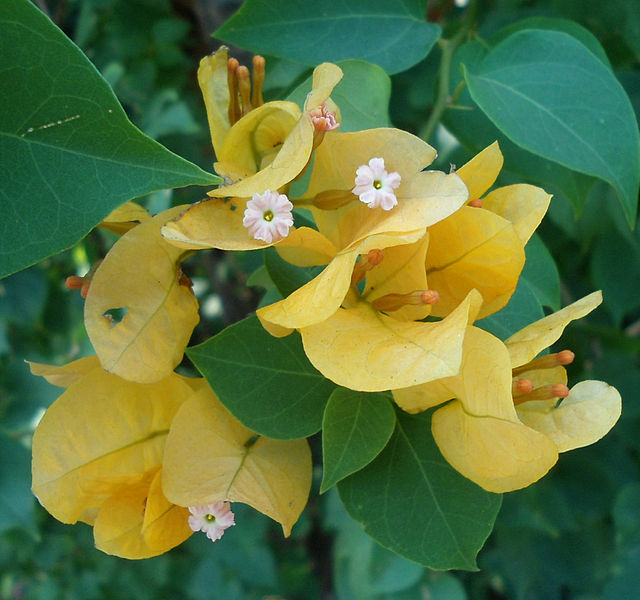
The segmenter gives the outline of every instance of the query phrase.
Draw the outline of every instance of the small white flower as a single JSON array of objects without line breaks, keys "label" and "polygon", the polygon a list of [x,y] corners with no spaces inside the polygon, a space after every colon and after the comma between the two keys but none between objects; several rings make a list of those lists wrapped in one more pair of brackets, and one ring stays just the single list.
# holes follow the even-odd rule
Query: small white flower
[{"label": "small white flower", "polygon": [[401,177],[398,172],[388,173],[385,169],[384,158],[372,158],[367,165],[362,165],[356,169],[355,186],[351,192],[358,196],[361,202],[365,203],[371,208],[381,207],[382,209],[388,211],[398,204],[394,190],[400,185]]},{"label": "small white flower", "polygon": [[250,235],[269,244],[281,240],[287,236],[290,228],[293,224],[292,204],[285,195],[267,190],[261,194],[256,193],[247,203],[242,225],[247,228]]},{"label": "small white flower", "polygon": [[191,514],[188,518],[188,524],[193,531],[204,531],[210,540],[215,541],[221,538],[225,530],[231,526],[235,525],[234,515],[230,509],[230,502],[218,502],[212,504],[200,506],[188,507]]}]

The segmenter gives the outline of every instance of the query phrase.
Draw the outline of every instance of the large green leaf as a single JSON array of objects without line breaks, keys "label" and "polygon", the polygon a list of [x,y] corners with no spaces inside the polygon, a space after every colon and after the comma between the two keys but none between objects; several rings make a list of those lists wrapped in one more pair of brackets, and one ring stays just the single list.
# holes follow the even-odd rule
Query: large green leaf
[{"label": "large green leaf", "polygon": [[383,452],[368,466],[338,483],[341,498],[350,515],[362,524],[366,532],[383,546],[414,561],[434,569],[476,569],[475,557],[491,532],[501,503],[501,496],[486,492],[453,469],[442,457],[430,433],[430,415],[426,413],[412,416],[399,413],[395,432]]},{"label": "large green leaf", "polygon": [[528,150],[577,171],[598,177],[612,185],[618,194],[630,225],[635,223],[639,181],[640,145],[637,122],[627,95],[611,71],[586,47],[572,36],[560,31],[524,30],[515,33],[493,48],[476,68],[466,71],[465,75],[472,97],[488,117],[515,143]]},{"label": "large green leaf", "polygon": [[[466,86],[457,100],[457,104],[471,110],[450,110],[445,112],[443,119],[445,125],[461,142],[467,148],[475,154],[498,139],[505,161],[501,177],[501,183],[529,182],[541,186],[549,193],[566,198],[572,206],[576,214],[582,210],[590,189],[596,180],[592,177],[573,171],[557,163],[527,151],[516,145],[495,126],[472,99]],[[451,91],[462,82],[462,65],[470,70],[479,64],[488,51],[482,42],[476,40],[465,44],[457,50],[452,62],[451,75]],[[457,162],[463,165],[463,159]]]},{"label": "large green leaf", "polygon": [[338,481],[362,468],[369,463],[382,451],[392,434],[395,426],[395,412],[387,394],[359,392],[343,388],[337,388],[330,397],[324,413],[323,422],[323,478],[320,491],[324,492]]},{"label": "large green leaf", "polygon": [[34,498],[30,490],[30,478],[29,474],[30,454],[27,448],[5,434],[0,434],[0,532],[16,527],[22,527],[33,529]]},{"label": "large green leaf", "polygon": [[[345,74],[332,93],[331,98],[336,102],[340,109],[341,117],[340,132],[356,131],[379,127],[387,127],[391,125],[388,112],[389,101],[391,92],[391,81],[388,75],[379,66],[360,60],[345,60],[338,64]],[[303,82],[289,95],[287,99],[296,102],[302,107],[307,94],[311,89],[311,76]],[[361,92],[366,89],[366,93]]]},{"label": "large green leaf", "polygon": [[528,284],[541,304],[555,310],[559,310],[561,306],[560,278],[557,266],[551,254],[539,236],[535,233],[528,242],[525,248],[526,256],[526,262],[521,276]]},{"label": "large green leaf", "polygon": [[0,173],[0,277],[12,273],[73,245],[115,208],[127,200],[155,190],[196,184],[209,185],[217,183],[219,179],[176,155],[143,134],[131,124],[107,83],[79,49],[39,10],[28,0],[4,0],[0,5]]},{"label": "large green leaf", "polygon": [[255,315],[233,325],[201,344],[187,349],[186,354],[205,377],[221,401],[232,414],[247,427],[265,436],[280,439],[294,439],[311,435],[320,429],[325,405],[335,386],[315,369],[307,360],[298,332],[283,338],[274,338],[263,329]]},{"label": "large green leaf", "polygon": [[640,273],[637,267],[640,263],[640,242],[635,240],[629,240],[614,230],[609,230],[597,239],[591,255],[590,272],[595,285],[602,290],[607,310],[611,313],[616,324],[621,324],[623,317],[640,306]]},{"label": "large green leaf", "polygon": [[236,14],[214,33],[215,37],[255,52],[288,58],[313,66],[325,61],[335,62],[349,58],[362,59],[379,65],[389,74],[403,71],[422,60],[429,52],[440,35],[440,27],[425,21],[424,1],[420,0],[405,0],[401,2],[389,2],[385,0],[344,0],[338,3],[328,0],[309,2],[305,0],[246,0]]}]

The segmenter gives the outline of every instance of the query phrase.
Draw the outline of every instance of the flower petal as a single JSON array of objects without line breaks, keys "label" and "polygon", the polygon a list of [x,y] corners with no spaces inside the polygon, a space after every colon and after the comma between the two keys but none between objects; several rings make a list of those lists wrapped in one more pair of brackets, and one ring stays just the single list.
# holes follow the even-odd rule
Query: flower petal
[{"label": "flower petal", "polygon": [[584,317],[597,307],[602,301],[602,291],[596,291],[552,314],[539,320],[524,328],[506,340],[506,344],[510,354],[512,367],[524,365],[533,359],[536,355],[559,339],[566,326],[572,321]]},{"label": "flower petal", "polygon": [[201,59],[198,70],[198,82],[204,99],[211,137],[216,156],[220,156],[224,140],[230,128],[228,110],[230,99],[227,64],[228,58],[228,48],[222,45],[216,52]]},{"label": "flower petal", "polygon": [[462,207],[459,211],[434,225],[429,230],[431,242],[426,259],[427,280],[429,288],[437,290],[440,295],[440,301],[433,306],[431,314],[435,316],[444,316],[456,307],[471,289],[477,289],[483,296],[483,305],[478,318],[489,315],[505,306],[516,288],[525,260],[524,247],[509,221],[489,211],[480,208]]},{"label": "flower petal", "polygon": [[555,444],[546,436],[518,422],[492,417],[480,417],[468,414],[459,401],[454,401],[434,412],[432,419],[432,432],[435,440],[444,457],[456,470],[488,491],[498,493],[507,492],[526,487],[543,477],[557,461],[557,450]]},{"label": "flower petal", "polygon": [[525,184],[517,184],[495,189],[483,199],[482,208],[498,214],[512,223],[515,231],[522,243],[526,244],[542,220],[548,208],[552,196],[539,187]]},{"label": "flower petal", "polygon": [[165,450],[163,472],[163,486],[165,495],[174,503],[184,506],[198,506],[220,501],[243,502],[282,524],[284,533],[287,537],[306,504],[311,482],[311,456],[306,440],[275,440],[256,435],[235,419],[221,404],[210,389],[203,389],[186,402],[173,421]]},{"label": "flower petal", "polygon": [[[192,331],[199,319],[197,302],[189,286],[184,284],[180,276],[178,264],[183,254],[182,250],[171,245],[160,234],[160,229],[164,223],[184,210],[183,206],[173,208],[130,230],[115,243],[93,276],[85,304],[85,324],[89,337],[104,368],[125,378],[143,383],[155,382],[167,376],[181,360]],[[112,311],[120,314],[113,318]]]},{"label": "flower petal", "polygon": [[469,190],[469,199],[479,199],[495,182],[503,165],[503,158],[497,140],[478,154],[464,165],[457,170],[458,175],[462,178]]},{"label": "flower petal", "polygon": [[431,323],[398,321],[375,311],[368,303],[360,302],[350,309],[340,309],[331,318],[312,326],[300,329],[305,352],[313,365],[326,377],[338,384],[359,391],[381,391],[414,385],[456,374],[460,366],[464,334],[473,304],[480,301],[477,292],[473,294],[445,319],[439,322]]},{"label": "flower petal", "polygon": [[592,444],[602,438],[616,423],[621,413],[621,398],[619,392],[613,387],[604,382],[590,380],[581,382],[571,388],[569,396],[562,400],[558,408],[556,399],[542,402],[527,402],[520,405],[517,410],[521,421],[528,426],[544,434],[553,440],[560,452],[566,451]]},{"label": "flower petal", "polygon": [[[362,296],[368,303],[389,293],[404,294],[419,290],[427,290],[427,279],[424,266],[426,253],[429,243],[429,232],[422,239],[412,244],[407,244],[385,248],[382,262],[367,273],[365,286]],[[424,304],[418,305],[407,305],[388,314],[394,318],[402,320],[421,320],[430,314],[432,306]]]}]

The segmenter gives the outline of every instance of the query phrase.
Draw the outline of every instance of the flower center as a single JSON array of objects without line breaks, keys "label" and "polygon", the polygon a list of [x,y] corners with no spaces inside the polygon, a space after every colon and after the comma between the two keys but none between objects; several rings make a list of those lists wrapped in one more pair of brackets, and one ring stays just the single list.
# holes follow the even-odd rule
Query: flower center
[{"label": "flower center", "polygon": [[215,516],[211,514],[207,514],[205,517],[205,520],[208,522],[214,522],[215,520]]},{"label": "flower center", "polygon": [[268,222],[270,222],[272,221],[274,217],[274,213],[270,210],[266,210],[263,215],[263,219]]},{"label": "flower center", "polygon": [[389,173],[385,168],[384,157],[374,157],[366,164],[361,165],[356,169],[355,186],[351,191],[362,202],[370,208],[381,208],[386,211],[393,209],[399,203],[393,190],[399,187],[401,182],[401,175],[396,171]]}]

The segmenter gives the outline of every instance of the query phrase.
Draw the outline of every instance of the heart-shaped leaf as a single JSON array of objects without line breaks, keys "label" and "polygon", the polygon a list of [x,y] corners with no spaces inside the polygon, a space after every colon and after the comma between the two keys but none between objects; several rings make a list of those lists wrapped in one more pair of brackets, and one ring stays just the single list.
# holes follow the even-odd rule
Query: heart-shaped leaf
[{"label": "heart-shaped leaf", "polygon": [[334,62],[351,58],[362,59],[379,65],[390,75],[407,69],[421,60],[428,54],[440,35],[440,27],[424,20],[424,3],[420,0],[405,0],[401,2],[389,2],[385,0],[349,0],[338,3],[327,0],[319,0],[311,3],[304,0],[247,0],[233,17],[214,33],[214,37],[259,53],[288,58],[314,66],[324,61]]},{"label": "heart-shaped leaf", "polygon": [[429,413],[411,416],[399,412],[395,432],[383,452],[367,467],[338,483],[341,498],[351,516],[362,524],[366,532],[383,546],[401,555],[433,569],[476,569],[475,557],[491,531],[501,504],[501,496],[487,492],[458,473],[443,459],[431,435]]},{"label": "heart-shaped leaf", "polygon": [[12,273],[73,245],[117,207],[132,198],[157,190],[196,184],[209,186],[221,180],[174,154],[138,130],[128,119],[108,84],[80,50],[32,3],[26,0],[5,0],[0,5],[0,175],[2,186],[0,208],[0,277]]},{"label": "heart-shaped leaf", "polygon": [[472,96],[485,114],[515,143],[536,154],[582,173],[598,177],[612,185],[617,192],[630,225],[635,223],[639,182],[640,143],[636,118],[628,96],[609,68],[585,46],[572,36],[560,31],[538,30],[523,30],[512,34],[490,51],[480,64],[464,73]]}]

